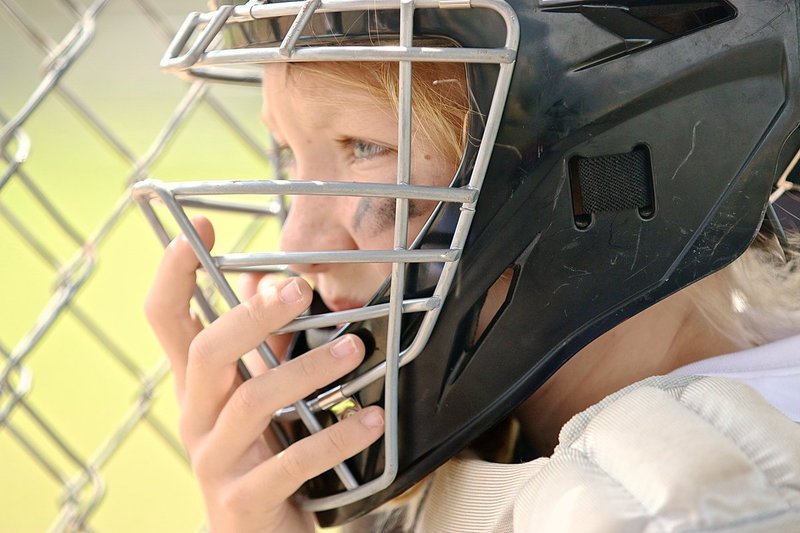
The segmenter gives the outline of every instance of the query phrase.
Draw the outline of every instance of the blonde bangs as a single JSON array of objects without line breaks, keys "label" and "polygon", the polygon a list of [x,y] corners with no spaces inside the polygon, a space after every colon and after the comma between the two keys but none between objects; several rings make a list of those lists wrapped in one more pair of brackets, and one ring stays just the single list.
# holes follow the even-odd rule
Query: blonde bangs
[{"label": "blonde bangs", "polygon": [[[412,68],[412,134],[415,139],[419,138],[431,146],[437,154],[455,166],[459,164],[466,142],[466,127],[469,110],[465,65],[458,63],[432,63],[416,62]],[[308,73],[331,83],[331,92],[320,96],[333,105],[343,104],[343,99],[337,97],[337,89],[352,89],[363,92],[376,102],[386,107],[397,121],[398,115],[398,90],[399,80],[398,63],[388,62],[311,62],[309,63],[289,63],[290,80]]]}]

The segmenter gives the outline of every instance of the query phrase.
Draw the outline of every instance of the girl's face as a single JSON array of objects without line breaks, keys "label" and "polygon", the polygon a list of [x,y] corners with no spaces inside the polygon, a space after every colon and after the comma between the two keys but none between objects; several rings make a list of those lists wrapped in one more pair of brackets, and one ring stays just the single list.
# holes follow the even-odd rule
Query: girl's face
[{"label": "girl's face", "polygon": [[[295,180],[396,183],[397,167],[397,120],[391,107],[367,91],[305,70],[290,73],[286,65],[275,64],[266,66],[263,87],[263,120],[279,144],[291,178]],[[395,200],[390,198],[372,198],[297,196],[292,198],[291,209],[283,227],[280,246],[283,251],[390,250],[393,245]],[[330,310],[337,311],[363,306],[390,273],[391,264],[333,264],[289,265],[312,283]],[[447,186],[456,168],[436,151],[430,140],[412,134],[411,182],[416,185]],[[409,242],[417,235],[434,206],[433,202],[410,201]]]}]

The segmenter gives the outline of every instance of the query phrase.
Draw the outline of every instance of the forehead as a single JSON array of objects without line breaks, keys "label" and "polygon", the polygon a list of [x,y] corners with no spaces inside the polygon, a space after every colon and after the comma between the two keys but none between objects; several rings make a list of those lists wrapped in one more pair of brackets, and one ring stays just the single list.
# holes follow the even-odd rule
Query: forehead
[{"label": "forehead", "polygon": [[392,118],[391,106],[386,94],[369,81],[362,67],[348,65],[316,63],[296,65],[279,63],[265,65],[262,88],[264,121],[270,124],[275,113],[292,107],[295,112],[313,108],[313,114],[323,112],[328,119],[351,113],[355,110],[359,112],[380,113]]}]

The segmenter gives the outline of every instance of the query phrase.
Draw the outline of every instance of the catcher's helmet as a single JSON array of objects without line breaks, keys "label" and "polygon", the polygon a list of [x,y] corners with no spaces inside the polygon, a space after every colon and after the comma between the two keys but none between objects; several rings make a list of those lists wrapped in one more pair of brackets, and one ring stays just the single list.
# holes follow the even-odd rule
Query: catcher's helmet
[{"label": "catcher's helmet", "polygon": [[[406,250],[402,231],[394,249],[367,256],[333,252],[211,257],[195,237],[196,251],[231,305],[238,302],[218,268],[264,264],[360,260],[394,262],[394,275],[364,309],[301,317],[286,331],[348,323],[336,333],[353,330],[374,343],[362,367],[329,389],[275,415],[290,426],[300,417],[310,432],[334,420],[337,411],[378,402],[387,408],[386,438],[338,468],[306,484],[301,503],[318,513],[322,525],[341,523],[369,511],[411,486],[516,408],[582,347],[632,315],[730,263],[748,247],[762,224],[775,183],[800,145],[798,3],[792,0],[620,0],[597,2],[550,0],[325,0],[268,3],[252,0],[243,6],[222,5],[214,12],[190,15],[162,61],[164,67],[190,76],[258,83],[261,71],[243,69],[242,65],[281,61],[397,61],[401,66],[399,120],[409,118],[407,65],[417,61],[466,63],[471,106],[468,142],[451,188],[412,187],[401,167],[397,185],[294,182],[232,182],[213,185],[143,183],[137,190],[142,201],[156,193],[166,201],[187,233],[192,230],[179,206],[187,196],[224,192],[381,196],[441,201],[412,250]],[[509,269],[513,275],[507,298],[486,329],[476,336],[477,317],[490,286]],[[283,434],[287,440],[304,435],[296,426]],[[411,143],[400,135],[400,160]],[[264,344],[260,353],[273,364],[278,364]],[[397,223],[407,224],[400,208]]]}]

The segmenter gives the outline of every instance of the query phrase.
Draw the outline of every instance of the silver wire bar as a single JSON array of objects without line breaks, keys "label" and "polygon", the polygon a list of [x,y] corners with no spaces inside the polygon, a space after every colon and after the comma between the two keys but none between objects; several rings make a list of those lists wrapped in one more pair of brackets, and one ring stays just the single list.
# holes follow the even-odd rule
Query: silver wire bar
[{"label": "silver wire bar", "polygon": [[280,265],[275,266],[266,266],[262,267],[258,266],[248,267],[230,267],[220,268],[223,272],[234,273],[250,273],[254,272],[259,273],[286,274],[291,272],[286,266]]},{"label": "silver wire bar", "polygon": [[248,204],[227,202],[223,202],[198,198],[179,198],[178,203],[184,207],[195,208],[224,212],[230,212],[255,215],[258,216],[279,216],[282,211],[281,207],[274,202],[263,206],[252,204]]},{"label": "silver wire bar", "polygon": [[378,197],[438,201],[458,203],[471,203],[477,199],[478,189],[388,184],[384,183],[335,182],[327,181],[251,180],[199,181],[168,183],[150,179],[137,183],[134,189],[135,194],[154,194],[155,190],[164,189],[177,197],[191,196],[237,194],[347,196],[356,197]]},{"label": "silver wire bar", "polygon": [[175,57],[183,48],[196,27],[196,21],[199,21],[199,13],[191,13],[180,29],[174,40],[170,44],[161,63],[163,68],[166,62],[170,63],[169,67],[179,69],[188,67],[196,63],[202,54],[209,46],[224,25],[234,6],[224,5],[217,10],[187,54],[177,59],[169,59],[168,56]]},{"label": "silver wire bar", "polygon": [[[405,287],[406,264],[398,258],[392,265],[387,332],[387,345],[385,358],[384,389],[384,468],[380,476],[354,489],[320,498],[300,498],[302,508],[313,511],[323,510],[341,506],[384,489],[395,480],[399,467],[399,396],[398,392],[402,310]],[[399,63],[398,104],[398,116],[406,119],[398,121],[397,186],[402,187],[410,185],[411,157],[411,127],[412,107],[411,62],[406,60]],[[401,257],[412,252],[425,252],[426,250],[407,251],[408,236],[409,199],[401,197],[396,199],[394,234],[394,253]],[[406,46],[410,45],[413,35],[414,0],[400,0],[400,44]]]},{"label": "silver wire bar", "polygon": [[449,263],[457,260],[460,256],[461,251],[454,249],[437,249],[407,250],[397,249],[395,250],[361,250],[306,252],[263,252],[223,254],[212,258],[215,266],[221,268],[277,265],[331,263],[419,263],[438,262]]},{"label": "silver wire bar", "polygon": [[[306,2],[287,2],[278,4],[249,4],[231,9],[226,5],[216,11],[203,14],[191,13],[175,36],[161,62],[162,69],[189,73],[199,77],[239,82],[259,81],[259,76],[241,72],[220,71],[219,66],[246,63],[262,63],[287,61],[287,50],[279,48],[224,50],[207,50],[209,44],[208,31],[212,27],[221,29],[228,21],[235,23],[282,16],[294,16],[297,24]],[[483,8],[495,11],[503,18],[508,30],[504,47],[498,48],[460,48],[412,47],[412,40],[405,46],[377,46],[305,47],[291,50],[291,61],[409,61],[511,64],[515,61],[519,30],[517,18],[512,8],[502,0],[476,0],[453,3],[436,0],[420,0],[415,8],[435,8],[460,9]],[[400,8],[400,2],[377,2],[373,0],[321,0],[313,11],[319,13],[354,11],[395,10]],[[205,29],[184,55],[179,55],[196,29],[205,25]]]},{"label": "silver wire bar", "polygon": [[[216,266],[212,257],[197,233],[188,217],[172,196],[167,191],[161,190],[159,196],[174,218],[190,244],[199,260],[227,305],[231,308],[238,306],[240,302],[224,275]],[[310,433],[317,433],[323,429],[321,424],[302,399],[294,404],[300,418]],[[344,463],[340,463],[333,469],[345,487],[349,489],[358,487],[359,484],[350,470]],[[255,349],[259,355],[269,368],[275,368],[281,364],[265,341]]]},{"label": "silver wire bar", "polygon": [[[499,73],[491,106],[470,180],[469,189],[479,190],[492,151],[512,74],[519,37],[519,27],[516,15],[509,5],[501,0],[482,0],[443,3],[438,0],[402,0],[398,2],[377,2],[373,0],[319,0],[316,13],[384,9],[400,9],[400,46],[372,47],[345,46],[339,47],[310,47],[291,50],[291,61],[339,60],[346,61],[400,61],[399,116],[410,117],[410,107],[404,107],[406,77],[410,81],[410,65],[414,61],[499,64]],[[354,393],[380,377],[384,378],[386,418],[385,445],[386,466],[383,475],[360,486],[351,487],[344,493],[316,499],[301,499],[301,505],[308,510],[322,510],[344,505],[379,491],[391,482],[396,457],[397,389],[397,369],[418,355],[430,335],[441,306],[427,312],[411,347],[400,353],[397,338],[401,313],[405,267],[404,263],[393,261],[389,309],[387,359],[364,374],[337,389],[326,392],[322,396],[335,399]],[[221,50],[207,51],[207,28],[182,57],[176,57],[184,48],[197,27],[206,23],[220,27],[220,18],[231,16],[230,23],[279,16],[296,16],[294,34],[301,34],[309,16],[300,16],[301,7],[314,10],[304,2],[277,4],[258,4],[251,2],[232,11],[219,11],[193,17],[176,36],[162,64],[165,69],[190,70],[194,67],[206,67],[203,74],[211,76],[218,66],[252,62],[261,63],[286,60],[286,50]],[[503,18],[507,29],[504,47],[467,49],[424,47],[412,47],[414,8],[486,8],[493,10]],[[456,255],[453,261],[445,261],[439,282],[434,290],[434,297],[442,298],[452,284],[456,266],[472,220],[477,196],[463,203],[450,248]],[[400,252],[406,247],[408,197],[397,198],[395,228],[395,251]],[[403,158],[408,154],[400,140],[398,163],[398,185],[406,183]],[[308,403],[300,401],[295,407],[307,426]],[[277,364],[267,346],[258,351],[269,365]],[[234,75],[214,74],[220,79],[236,80]],[[399,139],[403,139],[403,125],[401,120]],[[214,274],[223,276],[218,269]]]},{"label": "silver wire bar", "polygon": [[278,49],[279,54],[285,57],[291,57],[295,51],[295,46],[303,30],[320,4],[322,0],[309,0],[304,2],[291,26]]},{"label": "silver wire bar", "polygon": [[[479,190],[483,180],[499,124],[500,116],[504,107],[507,90],[513,70],[513,65],[501,65],[490,111],[487,117],[486,126],[468,187]],[[346,383],[323,393],[319,396],[329,395],[346,398],[355,394],[384,376],[386,372],[386,362],[380,362],[374,367]],[[408,364],[418,356],[428,339],[441,309],[440,305],[425,314],[419,330],[411,344],[400,355],[400,366]],[[451,244],[452,248],[461,248],[465,242],[471,219],[474,215],[474,204],[468,204],[463,207]],[[442,299],[454,276],[457,262],[444,264],[442,275],[432,297]],[[512,35],[511,46],[516,49],[518,34],[516,20],[513,16],[510,20],[516,25],[509,30]],[[284,416],[292,416],[289,411],[279,411]]]},{"label": "silver wire bar", "polygon": [[[230,22],[245,22],[260,19],[296,15],[304,2],[302,1],[284,2],[277,4],[237,5],[229,17]],[[401,0],[394,0],[394,2],[369,0],[322,0],[315,12],[320,13],[356,11],[401,10]],[[497,0],[472,0],[465,8],[492,8],[496,5],[505,2],[497,2]],[[437,8],[441,7],[441,0],[415,0],[415,9]],[[213,19],[215,12],[209,12],[198,15],[197,20],[198,24],[205,24]]]},{"label": "silver wire bar", "polygon": [[[399,376],[402,329],[402,309],[406,279],[406,265],[398,261],[393,264],[390,291],[390,310],[387,327],[387,353],[385,358],[384,395],[385,424],[384,441],[385,466],[380,477],[375,480],[373,490],[380,490],[390,485],[395,479],[399,470]],[[411,182],[411,149],[413,113],[412,108],[412,63],[407,59],[399,62],[398,105],[398,115],[407,118],[398,122],[398,135],[397,182],[398,186],[409,186]],[[394,234],[394,249],[400,253],[408,254],[409,200],[401,197],[396,199]],[[400,0],[400,46],[408,49],[412,46],[413,34],[413,16],[415,7],[414,0]],[[458,250],[455,260],[461,257]]]},{"label": "silver wire bar", "polygon": [[[334,61],[383,62],[409,61],[424,62],[446,62],[496,64],[512,63],[516,53],[507,49],[472,48],[417,47],[413,46],[404,47],[387,45],[383,46],[365,46],[354,45],[339,47],[311,47],[295,49],[290,59],[295,62],[306,61]],[[192,65],[199,67],[260,63],[285,62],[287,58],[281,55],[278,48],[212,50],[205,53]]]},{"label": "silver wire bar", "polygon": [[[128,182],[139,180],[145,175],[149,168],[161,155],[178,130],[179,125],[208,90],[204,82],[194,82],[186,93],[167,123],[161,130],[155,139],[149,146],[146,153],[135,163],[127,178]],[[130,194],[126,194],[114,205],[105,221],[97,227],[84,243],[85,247],[96,248],[108,235],[111,230],[131,205],[132,198]]]},{"label": "silver wire bar", "polygon": [[[388,303],[384,303],[361,308],[315,315],[298,317],[285,327],[273,332],[279,334],[301,331],[313,328],[322,328],[336,326],[342,324],[358,322],[388,316],[390,307]],[[426,312],[436,308],[442,304],[438,298],[420,298],[403,301],[402,306],[402,313]]]},{"label": "silver wire bar", "polygon": [[[264,149],[260,140],[256,140],[231,114],[215,96],[210,92],[205,94],[204,101],[245,143],[256,156],[265,161],[271,161],[270,154]],[[163,39],[166,43],[170,43],[172,37],[176,34],[175,30],[158,12],[155,5],[149,0],[134,0],[145,16],[157,29]]]},{"label": "silver wire bar", "polygon": [[[501,67],[490,112],[487,118],[487,124],[470,181],[469,187],[480,188],[496,134],[506,95],[505,87],[510,83],[512,69],[510,65]],[[428,340],[441,310],[441,306],[432,310],[424,316],[418,332],[412,342],[400,355],[401,365],[407,364],[414,360],[421,352]],[[381,378],[385,372],[385,362],[381,362],[371,369],[342,385],[341,392],[344,396],[351,396]],[[462,209],[451,244],[453,248],[463,247],[470,224],[471,219],[474,215],[474,205],[466,205]],[[443,298],[453,279],[457,262],[444,264],[440,280],[431,297]]]},{"label": "silver wire bar", "polygon": [[[387,303],[364,308],[313,316],[299,317],[293,321],[287,326],[275,332],[275,334],[290,333],[307,329],[328,327],[346,323],[350,323],[383,317],[389,315],[390,307]],[[359,390],[347,389],[340,385],[322,393],[307,403],[312,412],[319,412],[345,400]],[[429,298],[408,300],[402,303],[402,313],[427,312],[437,308],[442,304],[440,299],[433,297]],[[298,420],[299,417],[293,405],[276,411],[271,418],[279,422],[289,422]],[[380,372],[380,377],[384,377],[384,370],[382,365]],[[403,355],[401,352],[400,357],[402,362]]]}]

